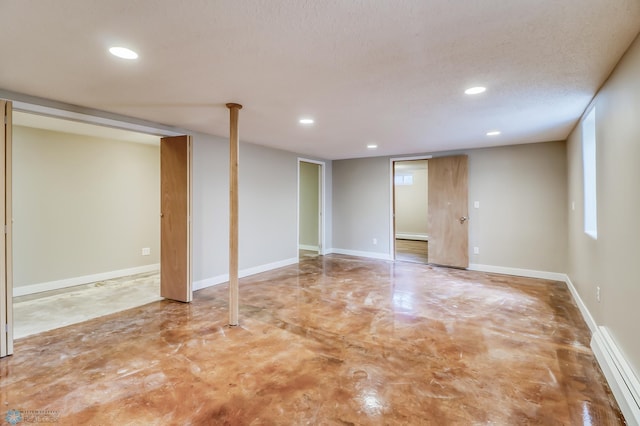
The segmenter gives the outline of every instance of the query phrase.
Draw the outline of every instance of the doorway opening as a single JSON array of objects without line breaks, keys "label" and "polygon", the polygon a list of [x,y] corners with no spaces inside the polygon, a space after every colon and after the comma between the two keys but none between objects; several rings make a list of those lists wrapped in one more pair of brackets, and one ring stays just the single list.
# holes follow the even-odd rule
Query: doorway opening
[{"label": "doorway opening", "polygon": [[324,248],[325,244],[324,231],[325,227],[324,220],[324,181],[325,175],[324,162],[298,158],[298,253],[299,259],[316,257],[324,254]]},{"label": "doorway opening", "polygon": [[160,211],[160,137],[151,135],[14,110],[13,115],[13,316],[14,338],[20,338],[160,300]]},{"label": "doorway opening", "polygon": [[393,172],[393,204],[394,212],[392,216],[394,220],[393,226],[394,258],[398,261],[429,263],[428,250],[429,239],[428,228],[428,159],[412,159],[410,160],[400,160],[392,162]]}]

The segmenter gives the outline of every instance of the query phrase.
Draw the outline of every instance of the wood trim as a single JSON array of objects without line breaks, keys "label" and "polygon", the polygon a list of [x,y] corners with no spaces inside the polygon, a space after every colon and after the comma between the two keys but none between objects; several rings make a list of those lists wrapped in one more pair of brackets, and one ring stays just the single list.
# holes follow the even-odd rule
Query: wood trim
[{"label": "wood trim", "polygon": [[193,161],[193,140],[191,135],[187,135],[187,186],[188,184],[187,192],[188,196],[187,205],[187,266],[186,277],[187,297],[187,301],[191,302],[193,298],[193,288],[192,263],[193,251],[192,247],[193,243],[192,236],[192,211],[193,189],[193,175],[192,171]]},{"label": "wood trim", "polygon": [[239,246],[238,242],[239,236],[239,210],[238,181],[239,153],[239,140],[238,125],[239,111],[243,106],[235,103],[227,103],[226,105],[230,113],[230,135],[229,139],[230,153],[229,165],[230,175],[229,181],[230,185],[230,211],[229,218],[230,222],[229,231],[229,325],[236,327],[239,323]]}]

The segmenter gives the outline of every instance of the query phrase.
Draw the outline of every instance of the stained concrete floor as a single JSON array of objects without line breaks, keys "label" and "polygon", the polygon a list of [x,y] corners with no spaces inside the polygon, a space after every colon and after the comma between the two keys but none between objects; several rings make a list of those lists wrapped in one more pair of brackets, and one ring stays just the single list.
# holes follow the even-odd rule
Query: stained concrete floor
[{"label": "stained concrete floor", "polygon": [[443,425],[623,425],[621,414],[589,347],[589,332],[564,283],[435,267],[405,262],[391,262],[332,255],[306,259],[297,264],[240,280],[240,327],[227,327],[227,285],[197,291],[191,304],[162,301],[18,340],[14,355],[0,360],[0,406],[7,409],[48,410],[62,424],[87,425],[245,425],[300,424]]}]

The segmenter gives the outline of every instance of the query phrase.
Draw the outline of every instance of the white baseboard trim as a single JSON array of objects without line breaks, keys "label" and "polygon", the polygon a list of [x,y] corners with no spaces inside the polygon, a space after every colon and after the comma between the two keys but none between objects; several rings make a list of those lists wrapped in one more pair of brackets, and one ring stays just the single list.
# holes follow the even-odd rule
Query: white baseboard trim
[{"label": "white baseboard trim", "polygon": [[565,282],[566,274],[551,272],[516,268],[497,266],[478,264],[469,264],[468,270],[502,274],[535,278],[552,280]]},{"label": "white baseboard trim", "polygon": [[600,326],[592,336],[591,347],[615,397],[628,425],[631,426],[640,426],[640,383],[610,334],[606,327]]},{"label": "white baseboard trim", "polygon": [[307,245],[299,244],[298,248],[302,250],[319,251],[319,246]]},{"label": "white baseboard trim", "polygon": [[96,282],[117,278],[143,273],[159,271],[161,265],[157,263],[148,265],[112,271],[89,275],[58,280],[23,286],[13,287],[13,296],[15,297],[48,291],[61,289]]},{"label": "white baseboard trim", "polygon": [[593,317],[583,301],[580,296],[568,275],[565,275],[565,281],[570,292],[591,332],[592,336],[596,333],[598,327]]},{"label": "white baseboard trim", "polygon": [[428,241],[428,235],[426,234],[401,233],[400,233],[396,233],[395,237],[396,239],[413,240],[424,241]]},{"label": "white baseboard trim", "polygon": [[[250,268],[247,268],[239,271],[239,278],[245,277],[283,267],[298,263],[299,259],[295,257]],[[225,283],[229,281],[229,274],[222,274],[220,275],[193,282],[192,287],[193,291],[200,290],[209,287]]]},{"label": "white baseboard trim", "polygon": [[392,260],[392,257],[387,253],[374,252],[351,250],[335,248],[332,248],[325,253],[330,255],[330,253],[362,257],[377,259],[384,260]]}]

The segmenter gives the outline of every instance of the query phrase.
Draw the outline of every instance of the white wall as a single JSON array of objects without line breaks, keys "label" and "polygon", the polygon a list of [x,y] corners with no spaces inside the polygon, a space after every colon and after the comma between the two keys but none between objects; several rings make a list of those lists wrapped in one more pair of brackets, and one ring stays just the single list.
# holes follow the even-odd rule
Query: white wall
[{"label": "white wall", "polygon": [[[16,288],[159,263],[159,240],[160,166],[159,147],[24,127],[14,126],[13,131],[14,266],[14,284]],[[151,249],[151,256],[141,256],[143,246]]]},{"label": "white wall", "polygon": [[[594,240],[583,232],[584,220],[581,136],[580,125],[573,131],[568,140],[569,199],[566,207],[569,213],[568,273],[581,298],[599,326],[605,326],[635,373],[636,378],[640,380],[640,281],[636,264],[639,255],[640,223],[637,216],[640,210],[640,95],[640,42],[637,38],[594,100],[596,110],[597,166],[597,189],[598,239]],[[596,288],[601,287],[601,302],[596,301]],[[571,202],[575,203],[575,210],[570,210]]]},{"label": "white wall", "polygon": [[[564,141],[471,150],[463,152],[469,156],[469,227],[470,263],[498,267],[536,270],[547,272],[562,273],[566,271],[566,155]],[[333,161],[334,217],[334,248],[340,250],[375,253],[380,257],[389,257],[389,214],[390,162],[386,157]],[[475,246],[480,247],[480,254],[474,255],[471,249]],[[480,201],[480,209],[473,209],[473,201]],[[377,238],[378,244],[372,245],[372,238]],[[455,153],[443,153],[437,155],[447,155]]]}]

